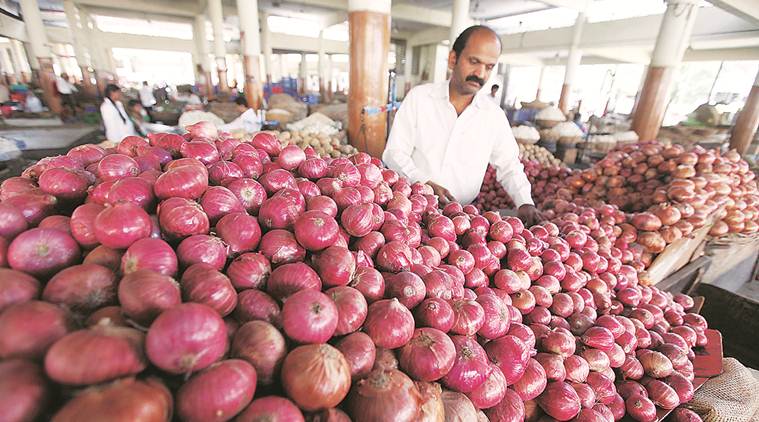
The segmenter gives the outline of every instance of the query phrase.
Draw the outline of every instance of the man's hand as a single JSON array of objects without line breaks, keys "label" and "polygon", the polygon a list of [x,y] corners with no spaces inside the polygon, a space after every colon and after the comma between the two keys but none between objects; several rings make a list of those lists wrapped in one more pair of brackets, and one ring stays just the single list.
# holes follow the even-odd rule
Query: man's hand
[{"label": "man's hand", "polygon": [[541,214],[534,205],[528,204],[524,204],[518,208],[518,216],[524,223],[525,227],[529,227],[538,223],[543,220],[543,216]]},{"label": "man's hand", "polygon": [[455,197],[445,188],[431,181],[427,181],[426,184],[432,187],[434,194],[438,196],[438,201],[443,205],[448,203],[452,201],[456,201]]}]

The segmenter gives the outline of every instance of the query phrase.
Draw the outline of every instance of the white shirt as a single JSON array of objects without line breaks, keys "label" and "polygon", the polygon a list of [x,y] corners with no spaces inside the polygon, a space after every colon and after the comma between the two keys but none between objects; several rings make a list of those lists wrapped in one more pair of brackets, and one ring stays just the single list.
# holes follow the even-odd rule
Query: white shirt
[{"label": "white shirt", "polygon": [[106,138],[111,141],[120,142],[124,137],[138,134],[133,124],[120,101],[116,101],[115,104],[106,98],[101,105],[100,109],[101,115],[105,129]]},{"label": "white shirt", "polygon": [[140,100],[143,107],[150,107],[156,104],[156,100],[154,96],[152,87],[143,85],[140,89],[139,94]]},{"label": "white shirt", "polygon": [[406,96],[397,114],[382,158],[388,166],[406,177],[412,182],[422,182],[432,181],[446,188],[461,203],[471,203],[479,193],[488,163],[492,164],[497,172],[497,178],[518,207],[524,204],[533,204],[530,185],[518,156],[519,150],[504,112],[485,95],[477,94],[471,103],[459,117],[449,99],[449,81],[440,83],[420,85],[412,89]]},{"label": "white shirt", "polygon": [[56,81],[56,88],[59,93],[64,95],[71,94],[77,91],[76,87],[66,80],[60,76],[57,76]]}]

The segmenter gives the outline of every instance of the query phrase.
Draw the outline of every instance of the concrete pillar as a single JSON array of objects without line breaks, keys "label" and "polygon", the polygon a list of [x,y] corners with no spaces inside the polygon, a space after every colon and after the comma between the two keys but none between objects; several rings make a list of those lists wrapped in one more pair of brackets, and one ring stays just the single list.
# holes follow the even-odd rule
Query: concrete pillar
[{"label": "concrete pillar", "polygon": [[664,116],[671,79],[681,61],[691,35],[698,8],[697,0],[670,0],[663,18],[650,64],[633,121],[632,128],[643,141],[656,139]]},{"label": "concrete pillar", "polygon": [[326,73],[327,61],[324,44],[324,30],[322,29],[319,34],[318,57],[318,67],[319,87],[319,91],[322,102],[326,100],[326,93],[327,77]]},{"label": "concrete pillar", "polygon": [[558,107],[566,114],[571,103],[570,98],[572,86],[576,75],[579,69],[582,53],[579,47],[581,39],[583,26],[586,20],[586,16],[584,12],[580,12],[577,17],[573,31],[573,35],[565,69],[565,74],[560,96]]},{"label": "concrete pillar", "polygon": [[83,33],[83,27],[77,7],[72,0],[64,0],[63,5],[69,28],[71,33],[72,43],[76,57],[77,64],[81,70],[83,82],[83,87],[86,94],[93,97],[97,96],[97,88],[92,82],[92,75],[90,58],[85,47],[85,37]]},{"label": "concrete pillar", "polygon": [[208,0],[208,12],[212,25],[214,42],[213,40],[215,61],[219,79],[219,90],[222,92],[228,92],[229,88],[227,80],[227,75],[226,52],[223,35],[223,23],[222,4],[221,0]]},{"label": "concrete pillar", "polygon": [[326,97],[325,102],[332,102],[333,98],[334,88],[332,78],[333,80],[333,68],[332,55],[328,54],[326,56],[326,87],[325,85]]},{"label": "concrete pillar", "polygon": [[349,0],[349,53],[350,61],[349,74],[350,84],[348,96],[348,108],[349,120],[348,129],[350,142],[361,151],[366,152],[375,157],[380,157],[385,147],[387,132],[386,115],[382,113],[369,116],[362,113],[365,106],[381,106],[387,104],[387,86],[388,56],[390,41],[390,22],[391,0]]},{"label": "concrete pillar", "polygon": [[9,39],[10,43],[11,58],[15,69],[20,73],[19,77],[21,82],[26,83],[30,82],[30,75],[31,71],[26,56],[23,45],[20,41],[13,39]]},{"label": "concrete pillar", "polygon": [[500,104],[501,108],[505,108],[508,91],[510,72],[511,68],[509,64],[505,63],[501,63],[502,67],[502,80],[501,78],[502,89]]},{"label": "concrete pillar", "polygon": [[271,83],[273,71],[272,62],[272,56],[271,35],[268,23],[268,13],[265,12],[260,15],[261,33],[261,47],[264,58],[264,64],[266,79],[266,83]]},{"label": "concrete pillar", "polygon": [[452,8],[452,18],[449,37],[450,45],[451,47],[458,35],[471,25],[471,20],[469,17],[470,0],[454,0]]},{"label": "concrete pillar", "polygon": [[300,95],[305,95],[307,91],[307,81],[308,69],[306,57],[306,53],[301,53],[301,57],[299,65],[299,71],[298,75],[299,81],[299,87],[298,91]]},{"label": "concrete pillar", "polygon": [[541,65],[540,68],[539,72],[538,85],[536,90],[535,99],[536,101],[540,101],[540,98],[542,87],[544,75],[545,68],[546,67]]},{"label": "concrete pillar", "polygon": [[44,98],[47,105],[50,110],[57,114],[62,111],[60,99],[56,93],[55,82],[55,75],[53,71],[51,54],[47,46],[47,38],[39,7],[37,0],[21,0],[20,3],[22,15],[23,15],[32,55],[36,59],[39,66],[39,79],[40,85],[43,90]]},{"label": "concrete pillar", "polygon": [[407,40],[406,45],[404,63],[404,67],[403,71],[404,75],[404,96],[411,88],[413,84],[413,77],[412,72],[413,68],[412,64],[413,60],[413,47]]},{"label": "concrete pillar", "polygon": [[752,142],[756,134],[759,123],[759,71],[750,92],[742,109],[739,114],[732,132],[730,143],[730,147],[736,149],[740,154],[745,154]]},{"label": "concrete pillar", "polygon": [[0,48],[0,61],[2,69],[3,76],[5,80],[7,80],[8,84],[13,84],[17,79],[17,71],[11,60],[10,56],[6,48]]},{"label": "concrete pillar", "polygon": [[199,85],[202,95],[206,97],[212,96],[213,91],[212,86],[211,70],[212,66],[209,56],[208,44],[206,30],[206,21],[204,15],[196,15],[193,24],[193,37],[195,48],[196,83]]},{"label": "concrete pillar", "polygon": [[238,15],[239,19],[241,46],[243,57],[243,66],[245,81],[244,90],[245,96],[249,106],[254,109],[260,109],[263,101],[263,97],[261,71],[261,45],[259,31],[258,0],[237,0]]},{"label": "concrete pillar", "polygon": [[290,76],[285,73],[286,66],[285,68],[285,61],[286,57],[285,54],[279,54],[278,57],[279,61],[279,65],[280,79],[283,79],[288,76]]}]

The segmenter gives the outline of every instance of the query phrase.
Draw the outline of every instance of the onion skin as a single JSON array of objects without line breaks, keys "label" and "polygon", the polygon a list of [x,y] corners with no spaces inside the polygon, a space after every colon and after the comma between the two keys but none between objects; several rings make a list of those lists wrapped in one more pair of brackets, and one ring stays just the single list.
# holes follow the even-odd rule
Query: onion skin
[{"label": "onion skin", "polygon": [[442,390],[440,384],[436,383],[421,382],[417,381],[415,385],[421,396],[421,403],[418,418],[418,422],[445,422],[445,407],[442,398]]},{"label": "onion skin", "polygon": [[230,359],[215,364],[195,375],[179,389],[176,396],[178,416],[187,421],[225,421],[241,412],[251,401],[255,393],[256,379],[255,369],[245,361],[237,359]]},{"label": "onion skin", "polygon": [[371,371],[368,377],[358,382],[352,387],[347,400],[347,411],[353,420],[359,420],[369,422],[382,422],[390,420],[401,422],[417,421],[422,403],[422,397],[412,380],[400,371],[394,370],[378,370]]},{"label": "onion skin", "polygon": [[121,422],[128,422],[138,420],[148,422],[163,422],[171,420],[173,405],[171,393],[161,382],[153,378],[144,381],[140,381],[133,378],[125,378],[103,386],[93,387],[76,396],[59,410],[51,420],[58,422],[73,422],[105,418],[110,421]]},{"label": "onion skin", "polygon": [[62,384],[79,386],[96,384],[126,376],[138,374],[147,367],[147,361],[144,355],[144,334],[135,329],[123,327],[113,327],[98,325],[91,328],[70,333],[59,340],[49,349],[45,357],[45,371],[52,380]]},{"label": "onion skin", "polygon": [[269,386],[278,378],[281,366],[287,352],[284,336],[273,325],[264,321],[251,321],[244,324],[237,330],[231,346],[230,355],[247,361],[255,368],[258,386]]},{"label": "onion skin", "polygon": [[12,269],[22,271],[36,277],[45,277],[53,274],[76,263],[80,257],[80,250],[78,244],[69,234],[53,229],[34,228],[24,232],[15,237],[8,247],[7,256],[8,263]]},{"label": "onion skin", "polygon": [[227,329],[222,319],[216,311],[205,305],[193,303],[185,303],[176,306],[164,312],[158,316],[149,329],[146,339],[146,353],[152,363],[165,371],[175,374],[185,373],[203,369],[209,366],[221,357],[226,352],[227,334]]},{"label": "onion skin", "polygon": [[296,347],[287,355],[282,366],[282,385],[288,396],[302,409],[309,411],[314,411],[337,406],[345,397],[350,389],[351,381],[349,364],[338,350],[328,344],[313,344]]},{"label": "onion skin", "polygon": [[580,401],[579,397],[575,391],[569,384],[562,382],[550,382],[544,391],[538,398],[538,404],[547,414],[560,421],[567,421],[575,417],[581,411]]},{"label": "onion skin", "polygon": [[453,367],[443,379],[443,383],[448,387],[454,390],[464,393],[468,393],[474,390],[485,382],[490,372],[490,368],[485,351],[473,338],[464,336],[454,336],[450,339],[453,341],[456,351],[456,355]]},{"label": "onion skin", "polygon": [[306,289],[296,292],[287,299],[282,309],[282,323],[284,331],[290,339],[300,343],[324,343],[332,337],[338,324],[338,309],[333,300],[325,294],[315,290]]},{"label": "onion skin", "polygon": [[525,420],[525,404],[516,392],[511,389],[507,389],[504,397],[499,404],[486,410],[486,414],[490,419],[491,421],[518,422]]}]

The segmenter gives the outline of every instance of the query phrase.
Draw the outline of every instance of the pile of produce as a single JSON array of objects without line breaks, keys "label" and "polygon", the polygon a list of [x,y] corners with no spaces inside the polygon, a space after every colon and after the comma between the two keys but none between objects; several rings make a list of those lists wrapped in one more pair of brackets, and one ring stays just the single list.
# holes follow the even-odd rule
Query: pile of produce
[{"label": "pile of produce", "polygon": [[[198,123],[184,137],[167,133],[149,138],[127,137],[112,151],[92,145],[77,146],[66,155],[43,160],[0,186],[0,268],[0,293],[0,408],[14,420],[53,419],[57,421],[135,420],[348,421],[538,420],[617,421],[627,414],[639,421],[655,421],[657,408],[673,409],[693,396],[693,349],[705,345],[706,320],[690,312],[693,300],[639,284],[632,253],[612,243],[621,213],[613,207],[592,208],[558,201],[548,213],[552,221],[526,229],[520,220],[452,202],[441,209],[429,186],[409,182],[364,153],[337,159],[320,158],[313,149],[283,145],[270,133],[259,133],[247,142],[220,137],[212,125]],[[701,420],[684,408],[682,420]]]},{"label": "pile of produce", "polygon": [[630,223],[638,230],[644,232],[642,241],[638,235],[639,243],[645,244],[649,252],[660,253],[666,245],[686,235],[708,223],[708,217],[715,212],[719,212],[717,223],[712,227],[710,235],[717,236],[733,233],[753,234],[759,231],[759,192],[754,174],[746,163],[735,150],[722,154],[716,149],[708,150],[697,146],[687,150],[680,145],[666,146],[656,143],[645,143],[624,146],[608,155],[591,168],[577,173],[566,179],[566,188],[557,190],[557,197],[571,201],[579,197],[606,202],[632,213]]},{"label": "pile of produce", "polygon": [[564,163],[560,160],[553,156],[551,152],[541,146],[530,144],[519,144],[519,156],[522,161],[535,161],[543,167],[547,168],[554,166],[559,167],[564,166]]},{"label": "pile of produce", "polygon": [[[564,185],[560,182],[571,174],[571,170],[562,166],[551,164],[546,165],[545,161],[535,160],[526,160],[526,156],[522,154],[523,145],[520,145],[520,156],[525,172],[532,187],[532,193],[534,201],[539,204],[549,197],[554,197],[557,190]],[[495,167],[488,166],[481,187],[480,192],[473,202],[480,212],[487,211],[496,211],[504,209],[510,209],[514,207],[514,203],[497,179]],[[544,150],[551,158],[551,153],[539,146],[525,145],[525,147],[531,147],[542,155]]]},{"label": "pile of produce", "polygon": [[299,146],[301,149],[310,147],[320,156],[334,158],[356,154],[359,151],[353,146],[348,143],[345,131],[340,131],[332,135],[321,133],[316,133],[297,131],[284,131],[280,132],[271,132],[286,145],[292,144]]}]

